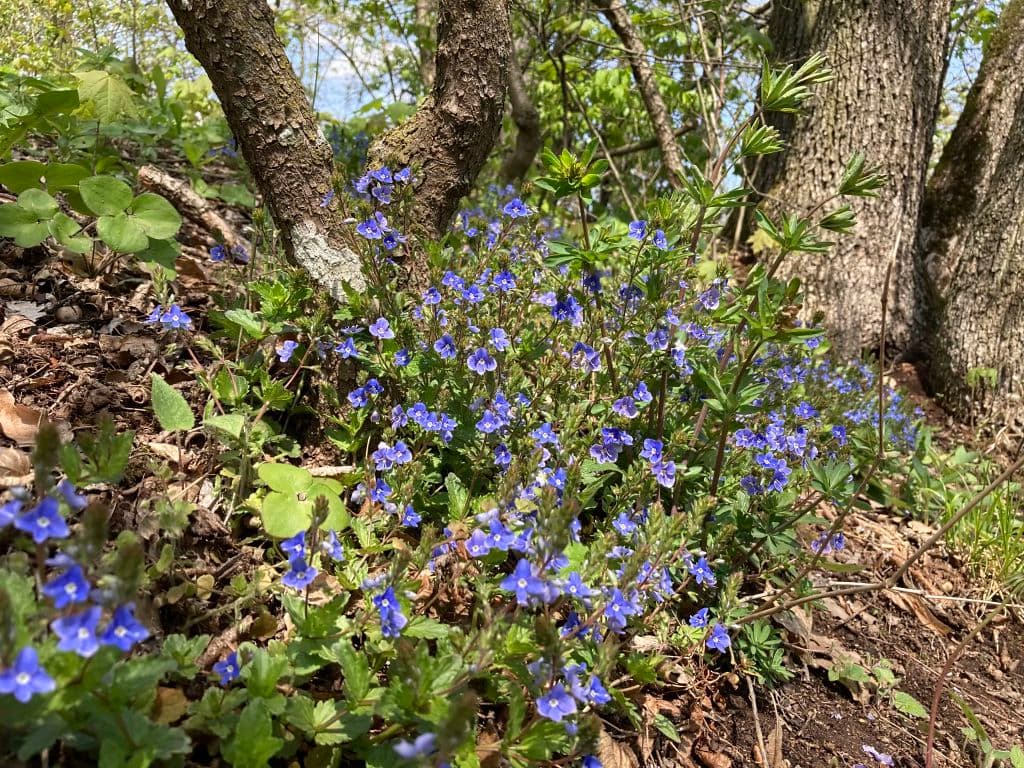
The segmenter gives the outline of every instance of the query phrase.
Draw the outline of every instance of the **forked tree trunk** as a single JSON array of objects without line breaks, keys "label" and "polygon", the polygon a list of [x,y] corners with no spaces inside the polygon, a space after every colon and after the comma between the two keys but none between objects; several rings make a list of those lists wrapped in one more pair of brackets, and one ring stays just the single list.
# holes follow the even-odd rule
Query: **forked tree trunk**
[{"label": "forked tree trunk", "polygon": [[812,52],[823,52],[836,75],[833,81],[817,88],[807,112],[794,119],[788,116],[773,117],[789,147],[785,152],[763,157],[752,180],[756,189],[765,195],[764,209],[805,214],[836,191],[846,162],[859,151],[890,178],[878,199],[857,199],[853,204],[859,222],[853,235],[836,236],[837,246],[827,256],[801,254],[783,264],[783,272],[803,280],[806,314],[821,310],[839,353],[852,356],[878,345],[881,328],[881,298],[886,267],[898,239],[887,335],[901,348],[908,342],[913,312],[913,257],[921,200],[942,84],[951,0],[775,0],[769,27],[777,63],[801,64]]},{"label": "forked tree trunk", "polygon": [[412,118],[379,138],[370,148],[370,163],[416,167],[414,225],[420,234],[434,239],[445,233],[459,201],[470,189],[498,137],[504,112],[511,47],[511,30],[506,0],[440,0],[438,12],[436,71],[432,91]]},{"label": "forked tree trunk", "polygon": [[[1011,0],[1001,15],[998,28],[986,48],[981,68],[926,192],[920,245],[923,265],[922,293],[928,301],[921,326],[927,383],[944,397],[946,407],[961,416],[993,416],[996,422],[1008,423],[1024,415],[1024,176],[1024,0]],[[986,368],[995,375],[994,384],[983,374]]]},{"label": "forked tree trunk", "polygon": [[346,233],[335,210],[319,204],[332,185],[333,153],[321,130],[304,91],[275,32],[273,13],[263,0],[168,0],[168,4],[184,34],[187,49],[197,58],[209,76],[233,134],[280,231],[288,255],[336,298],[343,298],[342,282],[359,289],[365,287],[357,254],[345,245]]}]

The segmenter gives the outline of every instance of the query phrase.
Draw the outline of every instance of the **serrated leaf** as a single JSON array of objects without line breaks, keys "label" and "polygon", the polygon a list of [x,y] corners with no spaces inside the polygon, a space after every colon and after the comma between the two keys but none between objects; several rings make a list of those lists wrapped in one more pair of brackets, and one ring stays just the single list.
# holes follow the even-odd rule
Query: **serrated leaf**
[{"label": "serrated leaf", "polygon": [[157,374],[151,374],[151,393],[154,412],[162,428],[168,432],[188,431],[195,427],[195,417],[186,399]]},{"label": "serrated leaf", "polygon": [[125,183],[111,176],[100,175],[86,178],[81,180],[78,186],[80,195],[85,203],[96,216],[111,216],[123,212],[132,204],[133,196],[131,188]]},{"label": "serrated leaf", "polygon": [[281,739],[274,737],[271,716],[266,704],[260,700],[252,700],[247,705],[239,718],[233,738],[223,748],[224,757],[236,768],[265,768],[284,743]]},{"label": "serrated leaf", "polygon": [[75,77],[79,80],[78,97],[81,102],[87,102],[91,105],[93,115],[102,122],[110,122],[122,116],[133,117],[139,116],[134,93],[124,80],[118,76],[103,70],[91,70],[75,73]]},{"label": "serrated leaf", "polygon": [[252,338],[256,339],[261,338],[264,334],[261,320],[252,312],[248,310],[237,309],[229,310],[224,313],[224,318],[236,324]]},{"label": "serrated leaf", "polygon": [[181,217],[175,208],[164,198],[159,195],[151,193],[145,193],[135,198],[130,207],[133,219],[149,237],[156,239],[164,239],[172,237],[177,233],[181,225]]},{"label": "serrated leaf", "polygon": [[449,637],[449,627],[431,618],[421,616],[412,619],[402,631],[403,636],[425,639],[440,639]]},{"label": "serrated leaf", "polygon": [[899,711],[909,716],[920,719],[927,719],[929,714],[925,707],[915,698],[909,694],[902,691],[894,691],[892,698],[894,707]]},{"label": "serrated leaf", "polygon": [[240,438],[245,425],[245,418],[243,414],[237,413],[230,413],[221,415],[217,414],[211,415],[204,418],[204,426],[213,430],[224,434],[237,440]]},{"label": "serrated leaf", "polygon": [[341,638],[330,648],[342,669],[343,677],[343,686],[347,701],[354,707],[359,705],[369,692],[372,675],[366,655],[355,650],[348,638]]}]

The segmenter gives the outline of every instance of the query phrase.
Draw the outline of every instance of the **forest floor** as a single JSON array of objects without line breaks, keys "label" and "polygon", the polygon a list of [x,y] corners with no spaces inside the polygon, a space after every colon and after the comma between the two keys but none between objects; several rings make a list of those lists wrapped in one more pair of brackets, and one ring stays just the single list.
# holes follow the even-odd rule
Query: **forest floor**
[{"label": "forest floor", "polygon": [[[182,446],[161,433],[149,406],[149,372],[158,372],[177,385],[172,364],[145,318],[151,308],[148,278],[125,267],[91,277],[80,262],[42,249],[21,249],[0,243],[0,432],[0,482],[9,487],[26,481],[31,473],[27,452],[42,414],[68,435],[94,427],[101,415],[112,414],[120,429],[134,429],[136,450],[123,490],[112,496],[112,529],[137,529],[155,553],[159,550],[159,530],[140,513],[154,494],[178,494],[198,504],[185,539],[178,577],[204,587],[175,604],[168,597],[174,585],[161,584],[162,598],[140,606],[140,616],[151,626],[180,630],[182,620],[215,637],[203,658],[210,662],[238,640],[273,635],[276,628],[232,620],[231,611],[217,612],[216,594],[239,571],[255,569],[262,552],[234,540],[212,491],[218,468],[215,451],[197,430]],[[664,690],[634,693],[643,712],[668,716],[680,734],[676,743],[651,728],[636,734],[612,730],[624,742],[602,752],[605,768],[647,765],[714,768],[814,768],[881,764],[864,747],[892,756],[891,766],[924,766],[927,719],[900,713],[892,702],[897,691],[907,693],[929,708],[946,658],[989,609],[990,585],[972,581],[956,556],[941,547],[911,568],[900,590],[826,600],[819,609],[782,619],[792,680],[773,688],[758,686],[755,715],[745,680],[732,675],[719,676],[714,686],[680,685],[673,694]],[[961,731],[968,722],[949,690],[963,698],[999,749],[1024,741],[1024,623],[1013,614],[984,628],[953,666],[935,726],[935,768],[980,765]],[[853,514],[846,525],[847,548],[836,558],[852,567],[832,578],[864,583],[891,574],[934,528],[878,508]],[[186,248],[179,264],[179,302],[196,317],[201,317],[223,272],[210,263],[204,248]],[[179,472],[170,486],[152,477],[151,462],[172,466]],[[870,673],[864,681],[853,666],[866,670],[889,666],[896,680]],[[194,383],[183,391],[201,412],[204,397]],[[933,419],[942,412],[932,404],[926,410]],[[304,464],[325,460],[306,456]]]}]

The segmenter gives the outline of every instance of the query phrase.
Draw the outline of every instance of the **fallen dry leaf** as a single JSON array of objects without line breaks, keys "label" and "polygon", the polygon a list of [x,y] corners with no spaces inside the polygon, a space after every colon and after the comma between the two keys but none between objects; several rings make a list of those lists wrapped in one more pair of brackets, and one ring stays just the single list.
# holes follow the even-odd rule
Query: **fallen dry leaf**
[{"label": "fallen dry leaf", "polygon": [[153,708],[152,717],[157,724],[167,725],[173,723],[182,717],[186,712],[190,703],[184,692],[180,689],[161,686],[157,688],[157,693]]},{"label": "fallen dry leaf", "polygon": [[0,430],[7,437],[19,444],[27,446],[33,444],[40,425],[45,418],[43,413],[29,406],[17,404],[12,394],[5,389],[0,391]]},{"label": "fallen dry leaf", "polygon": [[620,742],[613,739],[606,733],[602,732],[599,737],[597,749],[597,756],[603,768],[640,768],[640,763],[633,751]]},{"label": "fallen dry leaf", "polygon": [[31,462],[27,453],[12,447],[2,447],[0,451],[0,487],[11,487],[25,484],[31,478],[32,472]]},{"label": "fallen dry leaf", "polygon": [[706,768],[731,768],[733,760],[723,753],[710,751],[697,748],[694,752],[699,762]]}]

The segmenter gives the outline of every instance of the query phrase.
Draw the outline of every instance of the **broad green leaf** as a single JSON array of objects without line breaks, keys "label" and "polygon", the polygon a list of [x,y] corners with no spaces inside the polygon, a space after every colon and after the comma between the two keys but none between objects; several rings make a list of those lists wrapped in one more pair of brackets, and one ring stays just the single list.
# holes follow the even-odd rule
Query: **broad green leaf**
[{"label": "broad green leaf", "polygon": [[168,432],[188,431],[195,427],[195,417],[186,399],[157,374],[151,374],[153,410],[162,428]]},{"label": "broad green leaf", "polygon": [[32,247],[38,245],[46,239],[49,233],[48,226],[48,221],[40,221],[36,215],[17,204],[5,204],[0,207],[0,236],[12,238],[17,245],[24,248]]},{"label": "broad green leaf", "polygon": [[288,494],[271,491],[264,499],[261,506],[261,517],[265,531],[269,536],[282,539],[292,537],[301,531],[309,528],[312,520],[312,504],[307,501],[298,501],[294,494]]},{"label": "broad green leaf", "polygon": [[1012,768],[1024,768],[1024,749],[1016,745],[1010,749],[1010,758]]},{"label": "broad green leaf", "polygon": [[146,250],[149,245],[149,239],[139,224],[133,218],[122,212],[112,216],[100,216],[97,222],[97,232],[102,239],[112,250],[124,253],[135,253]]},{"label": "broad green leaf", "polygon": [[449,635],[449,627],[431,618],[421,616],[412,619],[402,631],[403,636],[426,639],[436,639],[447,638]]},{"label": "broad green leaf", "polygon": [[82,199],[92,212],[98,216],[112,216],[124,211],[132,204],[133,196],[131,188],[125,183],[111,176],[102,175],[89,177],[81,180],[78,186]]},{"label": "broad green leaf", "polygon": [[359,705],[369,692],[372,675],[366,655],[354,649],[348,638],[340,638],[331,648],[342,669],[344,691],[349,704],[354,707]]},{"label": "broad green leaf", "polygon": [[899,711],[909,716],[920,719],[928,719],[928,712],[924,706],[915,698],[909,694],[902,691],[895,691],[892,698],[894,707]]},{"label": "broad green leaf", "polygon": [[70,251],[81,254],[87,253],[92,249],[93,243],[92,238],[79,234],[82,229],[81,225],[76,221],[62,212],[57,212],[49,223],[48,227],[51,235],[62,245]]},{"label": "broad green leaf", "polygon": [[137,253],[136,257],[140,262],[157,265],[168,273],[171,278],[176,274],[176,267],[177,259],[180,254],[180,247],[176,241],[164,239],[154,239],[150,238],[148,247],[144,250]]},{"label": "broad green leaf", "polygon": [[297,494],[307,491],[313,482],[313,477],[308,470],[288,464],[270,462],[266,462],[259,465],[257,472],[258,477],[274,491],[286,494]]},{"label": "broad green leaf", "polygon": [[42,187],[41,179],[45,172],[46,165],[37,161],[26,160],[7,163],[0,167],[0,183],[7,187],[12,193],[19,194],[28,189]]},{"label": "broad green leaf", "polygon": [[45,180],[48,191],[52,192],[76,188],[80,181],[88,177],[89,173],[88,169],[81,165],[66,163],[51,163],[46,166],[45,173]]},{"label": "broad green leaf", "polygon": [[131,204],[130,209],[136,222],[149,237],[156,239],[164,239],[172,237],[177,233],[181,225],[181,218],[176,209],[165,199],[157,194],[145,193],[136,198]]},{"label": "broad green leaf", "polygon": [[211,429],[222,433],[236,440],[240,439],[243,430],[245,425],[245,418],[243,414],[237,413],[230,413],[221,415],[211,415],[204,418],[204,426]]},{"label": "broad green leaf", "polygon": [[340,531],[346,529],[350,522],[350,514],[340,497],[341,490],[340,485],[333,481],[318,480],[309,487],[307,495],[310,500],[320,497],[326,498],[328,513],[320,528],[327,530]]},{"label": "broad green leaf", "polygon": [[41,189],[32,188],[26,190],[19,195],[18,200],[18,205],[22,208],[34,214],[40,220],[52,218],[53,214],[59,210],[59,205],[53,197]]},{"label": "broad green leaf", "polygon": [[93,115],[102,122],[110,122],[123,116],[132,117],[138,116],[138,111],[133,90],[118,76],[102,70],[91,70],[75,73],[75,77],[79,80],[78,95],[81,102],[87,102],[91,105]]},{"label": "broad green leaf", "polygon": [[33,113],[40,116],[62,113],[69,113],[80,105],[80,98],[79,91],[75,89],[62,89],[44,92],[39,95],[34,106]]},{"label": "broad green leaf", "polygon": [[252,338],[261,338],[264,334],[261,320],[252,312],[248,310],[238,309],[233,309],[224,312],[224,318],[236,324],[240,327]]},{"label": "broad green leaf", "polygon": [[249,702],[240,717],[233,737],[223,748],[223,755],[234,768],[265,768],[284,743],[282,740],[273,736],[273,726],[270,713],[265,702],[257,699]]}]

